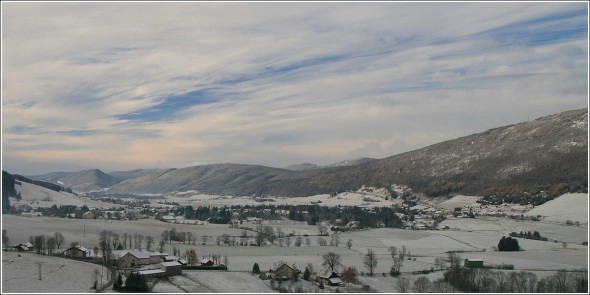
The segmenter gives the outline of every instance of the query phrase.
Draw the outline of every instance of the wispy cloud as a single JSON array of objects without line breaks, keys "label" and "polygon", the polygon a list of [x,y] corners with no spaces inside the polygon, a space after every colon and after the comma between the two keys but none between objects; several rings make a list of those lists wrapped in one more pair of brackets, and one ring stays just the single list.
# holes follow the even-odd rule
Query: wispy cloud
[{"label": "wispy cloud", "polygon": [[11,3],[2,3],[3,45],[2,142],[4,168],[23,174],[95,167],[110,170],[143,167],[179,167],[197,163],[237,162],[282,167],[299,162],[312,162],[322,165],[358,156],[384,157],[494,127],[587,105],[588,4],[582,3]]}]

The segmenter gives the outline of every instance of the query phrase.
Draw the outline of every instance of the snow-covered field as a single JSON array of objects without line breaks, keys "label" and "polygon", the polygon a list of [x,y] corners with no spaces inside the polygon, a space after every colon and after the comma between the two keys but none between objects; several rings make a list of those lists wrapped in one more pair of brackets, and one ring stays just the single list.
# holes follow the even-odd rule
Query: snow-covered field
[{"label": "snow-covered field", "polygon": [[575,194],[565,194],[543,204],[527,212],[525,215],[530,216],[536,216],[540,215],[544,217],[543,221],[564,222],[568,220],[573,222],[577,221],[581,223],[588,223],[588,194],[577,193]]},{"label": "snow-covered field", "polygon": [[[102,267],[94,264],[55,257],[33,254],[35,253],[2,252],[2,293],[43,293],[47,292],[56,293],[89,293],[95,291],[90,288],[92,284],[93,271],[96,269],[100,271]],[[37,262],[42,262],[41,267],[41,276],[42,280],[39,280],[39,268]],[[106,269],[104,269],[105,276],[103,281],[106,283]]]},{"label": "snow-covered field", "polygon": [[[363,258],[369,248],[377,253],[378,263],[373,277],[361,276],[361,280],[380,292],[398,292],[395,286],[397,278],[381,275],[389,272],[392,263],[388,248],[393,245],[399,249],[405,246],[412,256],[412,260],[405,260],[401,270],[412,282],[417,276],[407,273],[432,268],[436,256],[446,256],[446,251],[460,251],[461,258],[482,258],[486,264],[513,264],[516,270],[530,270],[547,275],[556,270],[588,268],[588,247],[581,244],[588,241],[587,223],[580,226],[551,221],[549,217],[557,218],[564,213],[565,218],[576,222],[586,209],[576,205],[587,194],[577,195],[565,195],[534,209],[539,211],[546,210],[548,217],[539,222],[525,221],[503,217],[479,216],[475,218],[449,218],[439,224],[439,229],[447,225],[449,230],[424,230],[420,231],[384,228],[340,233],[340,246],[319,246],[316,227],[292,221],[265,221],[262,225],[270,225],[276,230],[280,227],[284,234],[305,235],[302,247],[294,247],[295,237],[291,238],[291,247],[274,245],[258,247],[254,246],[218,246],[211,237],[204,246],[199,238],[196,245],[178,243],[166,244],[164,250],[172,254],[175,247],[182,253],[189,249],[195,249],[199,257],[208,257],[215,254],[228,257],[229,272],[184,271],[182,276],[171,277],[169,281],[161,280],[154,286],[154,292],[173,293],[187,292],[258,293],[272,292],[267,283],[252,276],[250,272],[254,263],[258,263],[262,271],[267,271],[281,260],[302,270],[310,264],[315,272],[323,270],[320,257],[329,251],[341,255],[343,266],[355,266],[359,272],[368,272],[363,266]],[[28,240],[31,235],[63,233],[66,239],[66,245],[76,241],[88,248],[98,245],[98,232],[105,229],[120,233],[151,235],[159,242],[161,232],[173,228],[180,232],[188,231],[200,237],[206,235],[215,237],[224,234],[240,237],[242,230],[223,225],[209,224],[204,225],[184,224],[172,224],[150,219],[143,219],[135,221],[112,221],[2,215],[3,226],[13,244]],[[512,252],[498,252],[493,250],[502,236],[521,231],[538,231],[550,241],[540,241],[518,238],[519,244],[526,251]],[[3,291],[9,291],[4,286],[14,286],[4,282],[19,282],[18,271],[11,272],[7,277],[5,270],[14,266],[15,257],[7,259],[3,256]],[[331,198],[327,195],[311,197],[307,202],[322,200],[322,205],[336,204],[343,201],[338,196],[362,199],[363,192],[342,194]],[[441,203],[451,209],[475,202],[476,197],[459,196]],[[88,278],[79,280],[88,288],[93,265],[84,264],[76,275],[87,274]],[[241,199],[206,196],[228,205]],[[48,289],[32,283],[29,290],[43,291]],[[426,275],[432,280],[442,276],[442,271]],[[198,196],[184,197],[175,197],[181,200],[193,202]],[[345,244],[350,238],[353,246],[349,250]],[[27,273],[29,280],[36,277],[36,273]],[[255,228],[256,224],[244,223],[247,227]],[[310,238],[310,246],[305,245],[305,238]],[[568,210],[568,206],[583,208]],[[563,248],[561,241],[567,242],[567,247]],[[3,255],[17,255],[13,251]],[[84,292],[89,290],[84,289],[73,292]],[[287,201],[296,202],[297,197]],[[329,241],[331,237],[322,237]],[[70,288],[64,284],[61,288]]]},{"label": "snow-covered field", "polygon": [[84,197],[80,197],[70,193],[64,192],[58,192],[22,181],[20,185],[16,184],[15,188],[17,192],[20,192],[22,199],[19,201],[13,198],[10,199],[11,205],[16,206],[20,204],[29,205],[32,207],[50,207],[54,205],[60,206],[63,205],[73,205],[81,207],[85,205],[89,207],[104,208],[109,208],[113,206],[113,204],[97,201]]}]

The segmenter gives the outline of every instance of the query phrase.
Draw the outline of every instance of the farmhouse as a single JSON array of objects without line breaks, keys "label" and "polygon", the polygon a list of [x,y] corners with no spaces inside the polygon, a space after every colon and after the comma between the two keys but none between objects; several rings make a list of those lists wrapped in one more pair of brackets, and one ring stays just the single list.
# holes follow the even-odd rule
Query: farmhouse
[{"label": "farmhouse", "polygon": [[285,280],[289,280],[299,273],[299,270],[290,266],[285,263],[283,263],[277,267],[273,268],[270,269],[271,277],[278,281]]},{"label": "farmhouse", "polygon": [[340,277],[336,272],[324,271],[323,272],[316,275],[316,280],[324,285],[333,286],[339,286],[343,283]]},{"label": "farmhouse", "polygon": [[151,253],[148,251],[140,251],[132,250],[134,251],[124,250],[119,251],[113,251],[112,255],[116,261],[117,265],[122,268],[137,267],[144,265],[150,264]]},{"label": "farmhouse", "polygon": [[94,219],[94,213],[90,211],[87,212],[82,215],[83,219]]},{"label": "farmhouse", "polygon": [[481,259],[468,258],[464,260],[464,265],[465,267],[474,268],[479,268],[483,267],[483,260]]},{"label": "farmhouse", "polygon": [[33,246],[30,242],[23,242],[13,247],[18,251],[28,251],[32,250]]},{"label": "farmhouse", "polygon": [[76,245],[66,250],[65,251],[65,255],[66,257],[75,258],[86,258],[87,255],[89,251],[84,247],[83,247],[80,245]]}]

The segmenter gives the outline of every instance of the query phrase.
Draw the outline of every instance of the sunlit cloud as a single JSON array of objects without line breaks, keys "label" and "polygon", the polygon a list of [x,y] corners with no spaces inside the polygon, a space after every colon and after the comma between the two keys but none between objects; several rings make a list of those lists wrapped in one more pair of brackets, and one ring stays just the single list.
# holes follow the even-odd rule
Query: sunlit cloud
[{"label": "sunlit cloud", "polygon": [[584,3],[19,3],[2,3],[3,41],[2,140],[4,169],[25,174],[93,168],[108,170],[159,167],[181,167],[198,164],[229,162],[283,167],[304,161],[324,165],[354,157],[385,157],[492,128],[587,105],[588,45],[588,4]]}]

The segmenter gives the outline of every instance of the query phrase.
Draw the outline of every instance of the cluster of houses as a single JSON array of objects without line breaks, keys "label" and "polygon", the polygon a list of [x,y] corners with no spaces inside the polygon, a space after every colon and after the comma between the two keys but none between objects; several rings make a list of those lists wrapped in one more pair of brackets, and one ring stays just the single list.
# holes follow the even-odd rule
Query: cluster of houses
[{"label": "cluster of houses", "polygon": [[[279,263],[278,265],[270,269],[268,273],[262,272],[258,277],[263,280],[272,279],[278,281],[283,281],[292,280],[295,276],[299,276],[300,270],[293,266],[290,266],[286,263]],[[311,279],[319,284],[326,286],[345,286],[339,274],[332,271],[327,270],[311,276]]]}]

